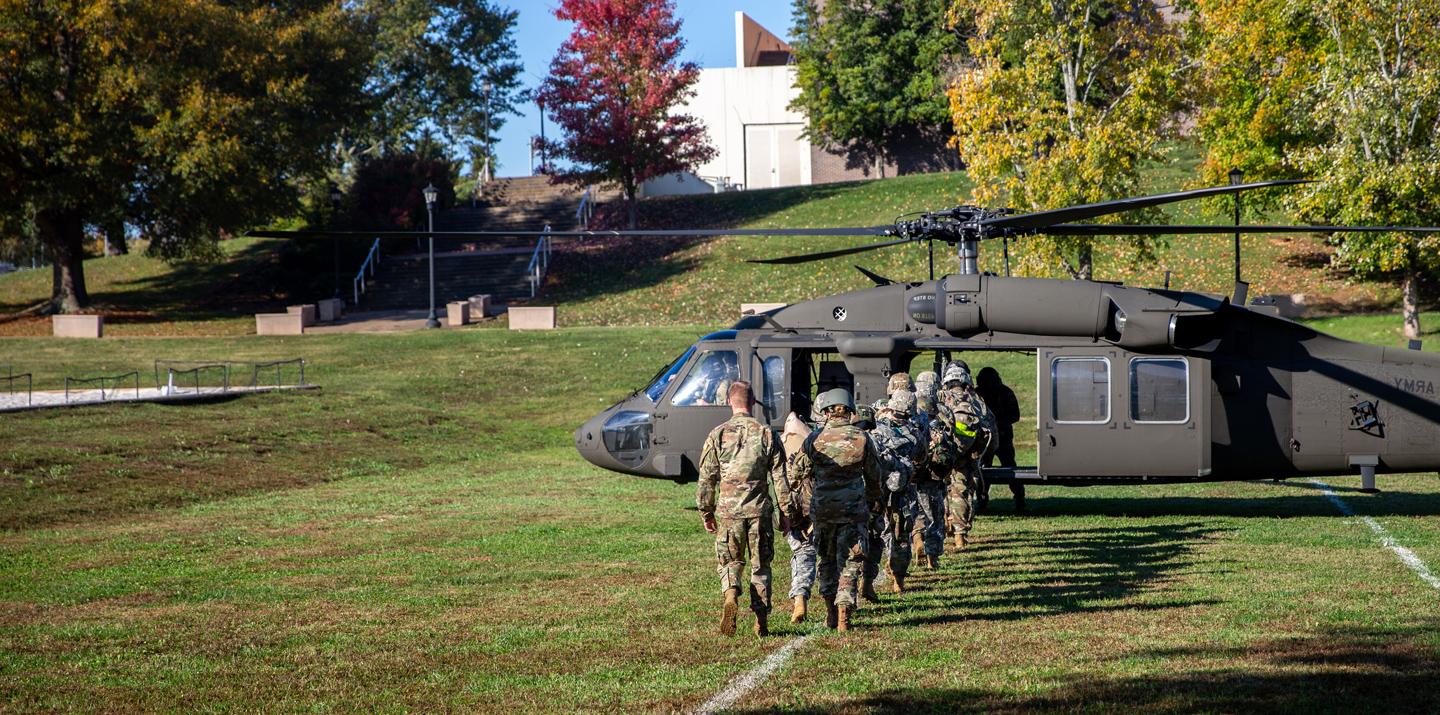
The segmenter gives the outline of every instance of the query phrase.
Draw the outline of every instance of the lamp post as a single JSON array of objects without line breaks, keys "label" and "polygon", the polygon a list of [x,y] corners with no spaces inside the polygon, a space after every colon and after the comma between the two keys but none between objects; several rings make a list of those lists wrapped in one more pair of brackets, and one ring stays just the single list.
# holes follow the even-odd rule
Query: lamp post
[{"label": "lamp post", "polygon": [[546,162],[545,145],[545,128],[544,105],[543,100],[537,99],[537,106],[539,111],[540,127],[540,174],[544,174],[548,173]]},{"label": "lamp post", "polygon": [[491,83],[487,82],[483,84],[484,98],[484,149],[485,153],[484,164],[484,170],[482,176],[482,183],[488,183],[491,178],[491,166],[490,111],[490,103],[491,93],[493,88]]},{"label": "lamp post", "polygon": [[422,190],[426,204],[428,219],[428,234],[427,238],[429,258],[429,314],[426,323],[426,328],[440,328],[440,323],[437,316],[435,301],[435,280],[433,224],[434,205],[438,197],[438,189],[431,182]]},{"label": "lamp post", "polygon": [[[333,298],[338,299],[340,295],[340,264],[339,249],[340,239],[332,237],[334,286]],[[332,211],[330,223],[333,227],[337,222],[336,218],[338,214],[343,195],[337,184],[331,183],[329,191],[329,198],[331,203]]]},{"label": "lamp post", "polygon": [[[1238,229],[1240,222],[1240,195],[1238,191],[1234,195],[1233,211],[1234,215],[1234,224],[1237,228],[1234,237],[1234,282],[1238,284],[1241,280],[1241,254],[1240,233]],[[1244,179],[1244,172],[1238,168],[1233,168],[1227,175],[1232,186],[1240,185]]]}]

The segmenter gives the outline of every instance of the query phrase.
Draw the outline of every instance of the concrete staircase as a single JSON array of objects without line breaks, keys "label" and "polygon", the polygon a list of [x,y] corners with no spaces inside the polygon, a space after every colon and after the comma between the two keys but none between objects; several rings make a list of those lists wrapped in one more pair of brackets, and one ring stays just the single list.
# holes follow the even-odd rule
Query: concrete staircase
[{"label": "concrete staircase", "polygon": [[[444,302],[466,299],[473,295],[489,294],[500,303],[530,297],[529,265],[537,240],[533,237],[442,239],[435,240],[436,308],[443,310]],[[435,231],[542,231],[547,224],[556,231],[577,229],[575,216],[583,191],[571,186],[550,184],[547,176],[498,178],[487,186],[481,202],[475,207],[464,205],[435,214]],[[359,310],[419,309],[428,307],[428,264],[423,241],[416,241],[416,254],[386,255],[360,304]]]}]

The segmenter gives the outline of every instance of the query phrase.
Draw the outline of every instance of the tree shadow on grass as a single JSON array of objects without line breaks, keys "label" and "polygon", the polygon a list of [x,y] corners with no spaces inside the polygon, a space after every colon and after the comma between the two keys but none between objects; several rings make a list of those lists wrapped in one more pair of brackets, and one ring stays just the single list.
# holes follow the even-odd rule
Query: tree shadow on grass
[{"label": "tree shadow on grass", "polygon": [[972,621],[1015,621],[1050,615],[1185,608],[1210,603],[1194,599],[1176,598],[1135,599],[1144,592],[1160,589],[1180,575],[1194,573],[1196,548],[1230,530],[1198,521],[1176,524],[1121,525],[1114,528],[1072,529],[1007,535],[1003,540],[981,540],[959,556],[964,574],[957,578],[953,573],[920,571],[911,575],[909,593],[902,600],[887,599],[864,610],[880,620],[910,625]]},{"label": "tree shadow on grass", "polygon": [[[1286,492],[1272,496],[1240,497],[1171,496],[1158,493],[1152,497],[1071,496],[1071,489],[1033,494],[1028,500],[1027,519],[1057,516],[1206,516],[1276,518],[1297,517],[1339,517],[1341,513],[1316,485],[1303,481],[1287,481],[1274,486]],[[1332,487],[1356,513],[1373,516],[1440,516],[1440,493],[1401,491],[1382,491],[1377,494],[1363,494],[1352,488]],[[990,514],[1007,514],[1003,505],[989,509]],[[1165,486],[1149,487],[1162,493]]]},{"label": "tree shadow on grass", "polygon": [[1440,655],[1428,636],[1440,623],[1428,621],[1390,629],[1331,629],[1300,637],[1264,640],[1243,646],[1199,645],[1179,649],[1143,650],[1124,654],[1128,660],[1155,659],[1172,666],[1166,673],[1134,676],[1109,676],[1102,672],[1062,675],[1054,687],[1022,693],[982,689],[892,688],[832,706],[786,710],[797,713],[1008,713],[1055,712],[1196,713],[1430,713],[1440,711],[1440,691],[1434,686],[1440,676]]}]

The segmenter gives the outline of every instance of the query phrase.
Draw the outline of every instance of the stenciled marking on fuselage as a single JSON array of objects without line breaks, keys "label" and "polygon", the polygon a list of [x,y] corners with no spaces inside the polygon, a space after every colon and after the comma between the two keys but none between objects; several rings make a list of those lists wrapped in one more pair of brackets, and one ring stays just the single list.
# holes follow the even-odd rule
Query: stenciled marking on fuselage
[{"label": "stenciled marking on fuselage", "polygon": [[1436,395],[1434,382],[1418,378],[1408,378],[1394,377],[1392,380],[1396,388],[1411,393],[1425,395]]}]

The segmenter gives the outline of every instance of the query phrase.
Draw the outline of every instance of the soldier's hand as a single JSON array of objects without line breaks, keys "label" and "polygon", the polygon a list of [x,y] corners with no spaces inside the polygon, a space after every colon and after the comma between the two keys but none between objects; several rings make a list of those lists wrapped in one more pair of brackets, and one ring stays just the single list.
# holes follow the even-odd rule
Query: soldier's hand
[{"label": "soldier's hand", "polygon": [[715,519],[713,515],[703,515],[702,520],[703,526],[706,532],[712,534],[716,533],[718,528]]}]

